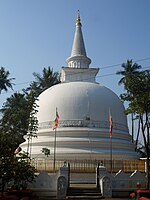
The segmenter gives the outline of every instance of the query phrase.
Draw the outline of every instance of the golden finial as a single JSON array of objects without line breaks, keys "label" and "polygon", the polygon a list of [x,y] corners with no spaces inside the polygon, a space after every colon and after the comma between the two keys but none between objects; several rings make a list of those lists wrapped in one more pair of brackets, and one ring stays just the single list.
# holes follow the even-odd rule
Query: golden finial
[{"label": "golden finial", "polygon": [[80,26],[78,25],[82,26],[80,16],[80,11],[78,9],[78,16],[76,22],[76,26]]}]

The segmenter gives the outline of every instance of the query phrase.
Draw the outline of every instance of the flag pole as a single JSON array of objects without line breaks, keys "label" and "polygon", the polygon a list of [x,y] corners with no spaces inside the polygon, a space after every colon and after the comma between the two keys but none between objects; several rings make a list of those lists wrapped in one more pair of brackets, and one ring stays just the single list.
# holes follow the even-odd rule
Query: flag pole
[{"label": "flag pole", "polygon": [[56,155],[56,129],[55,127],[55,131],[54,142],[54,158],[53,169],[55,173],[55,169]]},{"label": "flag pole", "polygon": [[54,158],[53,167],[54,173],[56,171],[55,167],[56,159],[56,133],[58,125],[59,117],[57,109],[57,106],[56,108],[56,116],[54,126],[53,125],[53,130],[55,130],[54,137]]},{"label": "flag pole", "polygon": [[110,136],[110,170],[112,174],[112,136]]},{"label": "flag pole", "polygon": [[110,120],[109,118],[110,124],[110,171],[112,174],[112,136],[113,126],[112,115],[111,117],[110,107],[109,109],[109,116]]}]

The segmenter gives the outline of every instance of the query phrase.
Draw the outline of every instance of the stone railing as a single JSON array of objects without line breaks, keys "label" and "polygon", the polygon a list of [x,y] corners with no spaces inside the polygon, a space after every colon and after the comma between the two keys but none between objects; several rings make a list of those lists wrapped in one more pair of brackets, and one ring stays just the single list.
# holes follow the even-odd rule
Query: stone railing
[{"label": "stone railing", "polygon": [[35,181],[29,184],[28,187],[34,191],[35,191],[37,196],[40,197],[37,199],[48,199],[51,197],[57,199],[65,199],[67,194],[67,192],[69,185],[70,180],[69,177],[70,173],[69,168],[69,164],[67,163],[63,163],[60,167],[57,172],[50,174],[49,174],[44,170],[37,174],[36,178],[35,176]]},{"label": "stone railing", "polygon": [[128,174],[121,170],[120,170],[115,174],[109,173],[105,167],[101,165],[102,166],[98,166],[96,170],[97,172],[96,177],[97,183],[96,181],[97,188],[99,188],[104,198],[117,197],[129,197],[129,195],[130,193],[139,189],[146,189],[147,180],[146,175],[145,173],[142,173],[137,170],[131,173],[133,174]]},{"label": "stone railing", "polygon": [[[68,160],[68,161],[70,164],[70,171],[73,173],[94,173],[98,163],[103,163],[104,167],[105,165],[106,167],[109,172],[111,171],[110,168],[111,165],[110,160],[78,160],[74,159],[76,160]],[[113,160],[112,163],[112,169],[113,173],[115,173],[121,170],[127,173],[130,173],[136,170],[137,170],[144,173],[145,171],[145,161],[143,160]],[[41,160],[37,159],[33,159],[32,161],[32,165],[36,168],[38,172],[45,171],[50,172],[48,173],[53,172],[54,164],[53,160],[49,159]],[[55,164],[56,170],[57,170],[63,165],[64,161],[57,160]]]}]

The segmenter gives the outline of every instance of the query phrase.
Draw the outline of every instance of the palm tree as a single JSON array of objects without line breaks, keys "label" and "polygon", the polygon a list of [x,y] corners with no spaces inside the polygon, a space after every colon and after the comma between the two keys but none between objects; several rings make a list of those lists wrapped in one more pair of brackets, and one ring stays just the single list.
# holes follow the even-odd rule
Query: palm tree
[{"label": "palm tree", "polygon": [[7,92],[8,90],[8,88],[14,89],[12,87],[12,85],[11,81],[15,79],[13,78],[8,79],[9,74],[10,75],[9,71],[6,71],[4,67],[1,67],[0,70],[0,95],[3,89],[4,90]]},{"label": "palm tree", "polygon": [[46,70],[46,68],[43,69],[43,73],[41,77],[41,75],[37,73],[33,73],[34,76],[39,83],[40,85],[43,89],[44,90],[58,83],[59,81],[60,83],[59,79],[59,75],[58,72],[53,72],[53,68],[52,70],[49,66]]},{"label": "palm tree", "polygon": [[[121,71],[117,71],[116,75],[117,73],[117,75],[121,75],[123,76],[118,83],[119,85],[123,84],[125,89],[129,88],[128,87],[128,82],[132,81],[131,80],[131,78],[132,76],[137,74],[138,72],[139,74],[139,70],[141,67],[141,65],[136,64],[138,63],[133,63],[132,58],[131,60],[127,60],[127,62],[122,64],[121,67],[124,69]],[[132,127],[132,142],[134,142],[134,114],[132,111],[131,115]]]},{"label": "palm tree", "polygon": [[29,112],[28,107],[28,103],[26,99],[24,94],[18,93],[14,93],[11,97],[7,98],[6,102],[3,105],[1,110],[0,111],[2,115],[1,123],[3,127],[5,127],[11,136],[12,140],[13,150],[18,147],[19,143],[23,142],[24,141],[23,136],[27,133],[28,125]]},{"label": "palm tree", "polygon": [[37,105],[36,104],[36,100],[33,94],[30,91],[30,94],[15,93],[9,97],[3,105],[2,109],[0,109],[1,115],[2,113],[2,118],[0,121],[0,126],[5,133],[10,139],[11,137],[11,142],[9,145],[9,149],[11,150],[11,154],[12,158],[14,157],[14,153],[16,148],[23,142],[25,141],[24,136],[26,135],[28,142],[27,148],[27,152],[28,154],[30,149],[30,154],[31,156],[32,142],[32,137],[36,137],[36,133],[38,126],[38,122],[36,116],[37,111],[36,109]]},{"label": "palm tree", "polygon": [[53,72],[53,68],[52,70],[49,66],[46,70],[46,68],[43,69],[42,74],[41,76],[39,73],[34,72],[33,75],[35,77],[35,81],[34,81],[31,83],[29,88],[26,89],[29,90],[33,90],[31,91],[35,92],[36,96],[37,96],[45,90],[52,86],[57,84],[60,83],[60,79],[59,74],[58,72]]},{"label": "palm tree", "polygon": [[129,78],[133,75],[139,72],[138,70],[141,69],[141,65],[136,64],[138,63],[133,63],[132,58],[131,60],[127,60],[127,62],[122,64],[121,67],[124,69],[121,71],[117,71],[116,75],[117,73],[117,75],[121,75],[123,76],[118,83],[119,85],[123,84],[125,89],[126,89],[127,85],[127,82],[128,78]]}]

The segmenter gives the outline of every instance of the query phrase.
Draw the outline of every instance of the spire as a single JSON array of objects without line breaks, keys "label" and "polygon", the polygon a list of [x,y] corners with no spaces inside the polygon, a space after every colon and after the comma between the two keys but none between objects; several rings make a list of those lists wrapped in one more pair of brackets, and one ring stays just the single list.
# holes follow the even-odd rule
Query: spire
[{"label": "spire", "polygon": [[80,18],[80,11],[78,9],[78,16],[76,22],[76,26],[80,26],[78,25],[82,26]]},{"label": "spire", "polygon": [[82,32],[82,26],[80,16],[80,14],[78,10],[78,14],[76,22],[76,28],[74,38],[73,44],[72,48],[71,57],[69,57],[66,61],[68,65],[68,67],[77,68],[89,68],[89,64],[91,63],[91,59],[87,57],[84,43]]},{"label": "spire", "polygon": [[66,61],[68,65],[67,67],[62,67],[61,74],[61,78],[60,76],[61,82],[66,82],[83,81],[96,83],[96,76],[99,70],[99,68],[89,68],[90,62],[91,64],[91,59],[87,57],[85,48],[84,43],[82,32],[82,27],[80,15],[79,10],[77,16],[75,33],[74,38],[71,55]]}]

